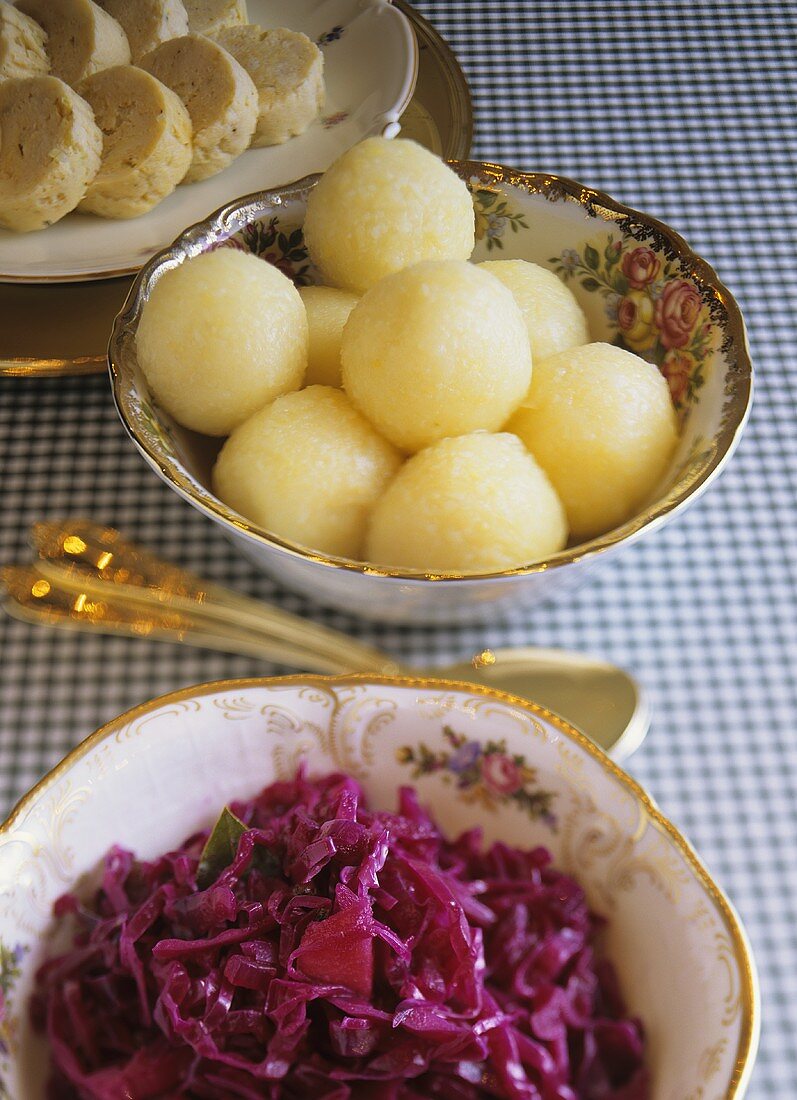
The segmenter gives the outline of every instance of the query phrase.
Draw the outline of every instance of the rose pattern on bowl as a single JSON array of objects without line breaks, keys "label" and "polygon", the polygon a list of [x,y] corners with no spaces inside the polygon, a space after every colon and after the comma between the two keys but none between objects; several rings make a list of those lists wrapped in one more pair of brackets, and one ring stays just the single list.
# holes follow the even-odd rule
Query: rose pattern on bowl
[{"label": "rose pattern on bowl", "polygon": [[397,763],[412,767],[411,775],[413,779],[439,772],[444,782],[453,783],[461,793],[463,802],[479,805],[493,813],[502,804],[513,802],[533,820],[542,820],[552,829],[556,829],[556,819],[551,809],[554,793],[536,787],[537,771],[527,763],[525,756],[508,752],[505,739],[482,742],[469,739],[445,724],[442,732],[451,749],[434,751],[421,741],[416,746],[404,745],[396,750]]},{"label": "rose pattern on bowl", "polygon": [[708,309],[694,283],[684,278],[673,261],[661,258],[652,248],[633,239],[617,239],[611,232],[604,241],[589,240],[580,249],[568,248],[548,261],[565,284],[574,280],[586,293],[598,293],[603,296],[606,316],[615,331],[614,344],[639,355],[656,365],[668,383],[673,403],[682,421],[704,383],[706,366],[712,351],[713,328]]},{"label": "rose pattern on bowl", "polygon": [[301,225],[285,223],[275,214],[266,220],[253,220],[233,235],[213,246],[233,248],[250,253],[263,259],[275,266],[298,286],[306,286],[315,281],[312,276],[310,262]]},{"label": "rose pattern on bowl", "polygon": [[472,195],[475,219],[475,240],[480,241],[485,239],[488,250],[504,250],[503,236],[508,228],[513,233],[518,233],[520,229],[528,229],[529,225],[522,213],[511,209],[505,195],[499,191],[486,187],[479,176],[472,176],[467,183]]}]

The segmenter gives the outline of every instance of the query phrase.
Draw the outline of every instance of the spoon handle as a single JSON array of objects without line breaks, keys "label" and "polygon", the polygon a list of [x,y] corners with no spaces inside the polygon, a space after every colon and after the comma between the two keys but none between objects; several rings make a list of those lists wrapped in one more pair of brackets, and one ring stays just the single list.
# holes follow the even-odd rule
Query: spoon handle
[{"label": "spoon handle", "polygon": [[0,377],[67,377],[101,373],[107,371],[107,358],[103,356],[85,356],[70,358],[50,358],[20,357],[0,359]]},{"label": "spoon handle", "polygon": [[336,674],[353,671],[345,661],[332,659],[280,639],[238,628],[233,623],[221,624],[212,622],[198,614],[188,614],[167,606],[160,606],[149,598],[126,599],[105,582],[81,586],[75,578],[67,578],[63,584],[36,566],[6,566],[0,572],[7,593],[6,610],[14,617],[26,622],[82,631],[177,642],[253,657],[310,671]]},{"label": "spoon handle", "polygon": [[44,574],[63,586],[68,575],[81,586],[102,584],[104,598],[109,598],[111,587],[120,598],[148,599],[154,603],[193,616],[201,610],[204,617],[222,626],[233,625],[273,640],[278,639],[346,671],[371,672],[398,671],[397,667],[387,655],[344,634],[256,600],[241,596],[221,586],[208,583],[188,572],[161,560],[149,551],[125,541],[118,531],[77,519],[33,526],[32,539],[41,559],[39,565]]}]

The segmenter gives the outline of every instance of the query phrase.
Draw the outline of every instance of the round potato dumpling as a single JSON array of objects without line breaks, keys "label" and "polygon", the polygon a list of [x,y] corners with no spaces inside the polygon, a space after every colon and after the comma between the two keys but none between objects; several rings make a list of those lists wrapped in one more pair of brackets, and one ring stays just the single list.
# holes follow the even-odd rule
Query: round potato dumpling
[{"label": "round potato dumpling", "polygon": [[307,358],[307,323],[304,307],[293,283],[275,267],[252,255],[226,247],[190,259],[160,277],[143,309],[137,336],[137,358],[158,402],[174,419],[188,428],[213,436],[227,435],[259,408],[302,384]]},{"label": "round potato dumpling", "polygon": [[520,441],[509,433],[480,433],[445,439],[407,460],[372,512],[366,543],[366,559],[381,566],[435,573],[483,573],[523,566],[561,550],[567,541],[567,526],[563,507],[546,475]]},{"label": "round potato dumpling", "polygon": [[410,453],[444,438],[481,429],[498,430],[524,398],[531,378],[531,357],[524,319],[510,292],[489,274],[464,261],[426,261],[388,277],[369,290],[353,310],[344,330],[341,353],[343,385],[354,403],[390,441]]},{"label": "round potato dumpling", "polygon": [[221,499],[245,517],[279,537],[330,555],[355,559],[361,556],[368,514],[401,464],[401,456],[353,407],[341,390],[323,386],[314,386],[279,398],[237,428],[222,448],[213,473],[214,490]]},{"label": "round potato dumpling", "polygon": [[299,292],[306,309],[309,333],[308,365],[305,380],[305,385],[318,384],[341,387],[341,346],[343,330],[350,314],[359,299],[357,295],[339,289],[322,286],[301,287]]},{"label": "round potato dumpling", "polygon": [[592,343],[535,363],[534,375],[527,400],[505,427],[519,436],[547,473],[564,504],[572,536],[582,541],[605,532],[627,520],[653,491],[665,472],[677,439],[676,419],[667,384],[657,368],[634,354],[605,343]]},{"label": "round potato dumpling", "polygon": [[590,338],[585,315],[572,292],[553,272],[539,265],[520,259],[482,262],[479,266],[499,279],[512,293],[523,314],[528,331],[533,361],[541,360],[573,347],[587,344]]},{"label": "round potato dumpling", "polygon": [[464,182],[435,155],[413,142],[372,137],[350,148],[327,170],[309,196],[303,233],[310,255],[327,283],[361,293],[385,276],[423,260],[440,259],[468,259],[474,247],[474,215],[471,196]]}]

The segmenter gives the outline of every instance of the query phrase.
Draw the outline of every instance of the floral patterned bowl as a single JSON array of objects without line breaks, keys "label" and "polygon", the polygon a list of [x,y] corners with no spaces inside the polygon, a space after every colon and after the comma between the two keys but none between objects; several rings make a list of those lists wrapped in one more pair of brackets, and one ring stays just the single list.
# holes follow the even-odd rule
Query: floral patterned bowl
[{"label": "floral patterned bowl", "polygon": [[48,950],[52,903],[82,876],[92,874],[114,841],[150,859],[212,822],[229,799],[250,797],[273,779],[291,775],[302,757],[314,775],[338,768],[357,777],[374,805],[394,810],[398,786],[411,782],[449,834],[480,823],[487,840],[550,848],[557,864],[581,881],[593,909],[608,918],[605,950],[616,966],[629,1009],[645,1023],[653,1082],[652,1100],[719,1100],[742,1097],[757,1048],[759,1006],[754,964],[738,917],[691,847],[642,789],[588,740],[542,708],[474,685],[358,677],[287,677],[281,679],[227,682],[186,689],[135,708],[90,736],[21,801],[0,830],[0,980],[6,1011],[1,1030],[0,1095],[13,1100],[42,1100],[47,1060],[40,1040],[31,1034],[26,1007],[36,969]]},{"label": "floral patterned bowl", "polygon": [[451,162],[473,192],[478,243],[473,258],[524,258],[554,269],[573,290],[587,314],[593,339],[605,340],[633,350],[656,364],[668,381],[681,425],[681,439],[661,486],[635,517],[608,533],[521,568],[481,576],[433,575],[403,572],[325,556],[270,535],[224,505],[211,492],[210,473],[219,444],[178,427],[151,398],[136,359],[135,335],[143,304],[162,273],[201,252],[222,246],[245,249],[280,267],[301,286],[317,281],[301,235],[306,199],[317,177],[239,200],[187,231],[141,271],[112,335],[109,357],[115,401],[124,425],[148,462],[178,493],[220,525],[247,556],[286,586],[307,593],[320,601],[366,617],[398,622],[476,621],[556,597],[581,582],[591,567],[678,514],[708,486],[734,451],[750,407],[752,375],[743,321],[737,305],[709,265],[695,255],[679,235],[660,223],[572,181],[545,174],[521,173],[482,162]]}]

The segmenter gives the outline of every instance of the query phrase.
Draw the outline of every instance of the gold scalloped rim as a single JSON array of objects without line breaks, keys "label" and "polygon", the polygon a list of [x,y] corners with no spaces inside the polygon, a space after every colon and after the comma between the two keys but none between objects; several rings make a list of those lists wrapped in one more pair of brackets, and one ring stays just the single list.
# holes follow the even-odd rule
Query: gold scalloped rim
[{"label": "gold scalloped rim", "polygon": [[454,692],[487,697],[542,718],[595,760],[601,768],[634,798],[652,825],[671,840],[716,906],[732,943],[741,983],[742,1017],[734,1070],[724,1100],[742,1100],[753,1069],[760,1032],[760,992],[750,944],[738,914],[688,840],[660,810],[654,800],[641,785],[616,764],[591,740],[556,714],[539,705],[504,692],[471,683],[421,678],[353,674],[345,676],[297,675],[221,680],[183,688],[136,706],[106,723],[80,743],[18,801],[0,828],[0,840],[13,834],[16,824],[53,785],[90,752],[130,723],[164,706],[225,691],[268,687],[373,685]]},{"label": "gold scalloped rim", "polygon": [[451,129],[443,154],[450,158],[467,158],[471,148],[474,125],[471,94],[466,78],[456,55],[443,37],[431,23],[406,0],[391,0],[394,6],[404,13],[412,24],[420,50],[426,48],[435,56],[439,70],[446,84],[448,104],[451,112]]},{"label": "gold scalloped rim", "polygon": [[324,555],[282,539],[245,520],[186,475],[177,462],[164,456],[142,438],[136,423],[136,411],[129,400],[136,331],[142,307],[159,275],[229,236],[268,211],[305,198],[320,176],[313,174],[284,187],[262,191],[227,204],[204,221],[192,226],[142,268],[114,325],[108,355],[114,401],[124,427],[148,463],[187,501],[220,524],[286,555],[331,568],[404,582],[461,583],[518,577],[552,571],[572,563],[589,561],[621,544],[634,542],[645,532],[656,529],[696,500],[719,474],[737,446],[749,413],[752,399],[752,367],[744,322],[736,301],[708,263],[697,255],[680,235],[661,222],[613,200],[609,196],[567,178],[546,173],[528,173],[486,162],[456,160],[448,162],[464,180],[476,175],[535,194],[549,194],[570,199],[586,209],[658,236],[687,265],[701,292],[723,308],[727,319],[723,333],[735,352],[736,363],[733,387],[724,407],[722,425],[711,441],[712,456],[698,476],[684,478],[657,502],[617,528],[601,536],[535,563],[499,572],[481,573],[430,573],[393,570],[366,563]]}]

